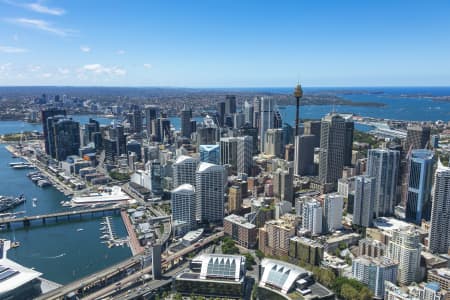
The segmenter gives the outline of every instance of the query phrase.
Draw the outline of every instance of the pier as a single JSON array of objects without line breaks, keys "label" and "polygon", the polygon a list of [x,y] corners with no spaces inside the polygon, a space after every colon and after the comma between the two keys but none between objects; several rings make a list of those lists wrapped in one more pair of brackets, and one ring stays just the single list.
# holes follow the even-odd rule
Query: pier
[{"label": "pier", "polygon": [[9,229],[12,224],[22,224],[25,228],[30,226],[38,220],[42,221],[41,225],[46,224],[47,220],[52,219],[57,222],[62,219],[66,221],[75,220],[75,219],[79,220],[86,215],[95,216],[95,214],[100,213],[110,212],[117,213],[121,211],[121,207],[115,207],[107,206],[109,207],[94,208],[61,212],[45,214],[42,215],[28,216],[17,218],[8,217],[4,218],[0,218],[0,225],[6,225]]}]

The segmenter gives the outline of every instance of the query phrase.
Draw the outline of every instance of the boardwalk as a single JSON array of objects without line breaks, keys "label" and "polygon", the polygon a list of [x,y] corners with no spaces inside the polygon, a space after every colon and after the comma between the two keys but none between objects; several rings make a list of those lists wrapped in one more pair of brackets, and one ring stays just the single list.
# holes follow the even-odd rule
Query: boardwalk
[{"label": "boardwalk", "polygon": [[133,255],[135,255],[140,254],[144,252],[144,247],[141,246],[139,241],[137,237],[133,226],[131,223],[128,213],[125,211],[121,211],[121,213],[122,219],[128,233],[129,239],[129,244]]}]

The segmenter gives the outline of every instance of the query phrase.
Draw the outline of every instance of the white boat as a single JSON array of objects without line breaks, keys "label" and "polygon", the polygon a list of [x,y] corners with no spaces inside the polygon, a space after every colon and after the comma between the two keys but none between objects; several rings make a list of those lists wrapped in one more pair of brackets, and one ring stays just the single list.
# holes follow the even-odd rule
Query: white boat
[{"label": "white boat", "polygon": [[102,239],[109,239],[110,237],[111,236],[104,234],[106,235],[102,235],[101,238]]},{"label": "white boat", "polygon": [[106,228],[108,227],[104,226],[100,228],[101,231],[104,230],[108,229]]},{"label": "white boat", "polygon": [[79,228],[75,231],[80,232],[85,230],[83,228]]}]

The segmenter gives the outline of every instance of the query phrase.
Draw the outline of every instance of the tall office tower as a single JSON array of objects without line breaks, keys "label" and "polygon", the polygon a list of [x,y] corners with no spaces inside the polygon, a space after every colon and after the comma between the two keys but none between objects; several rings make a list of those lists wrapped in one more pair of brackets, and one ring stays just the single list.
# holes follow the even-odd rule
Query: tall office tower
[{"label": "tall office tower", "polygon": [[287,201],[293,204],[294,197],[293,178],[293,174],[288,170],[283,170],[280,168],[273,173],[273,186],[274,196],[278,198],[281,201]]},{"label": "tall office tower", "polygon": [[162,141],[166,143],[169,142],[170,142],[171,136],[171,126],[170,119],[166,118],[161,118],[160,120],[161,126],[160,124],[161,131],[161,135]]},{"label": "tall office tower", "polygon": [[131,112],[131,118],[130,123],[131,127],[130,128],[133,133],[141,133],[143,128],[143,125],[142,112],[139,106],[137,105],[132,105]]},{"label": "tall office tower", "polygon": [[314,174],[314,151],[316,140],[316,136],[312,135],[301,135],[295,137],[295,143],[294,166],[294,173],[299,176],[305,176]]},{"label": "tall office tower", "polygon": [[294,128],[290,125],[288,123],[284,123],[282,127],[283,133],[283,146],[285,146],[288,144],[294,144]]},{"label": "tall office tower", "polygon": [[244,126],[237,130],[238,137],[239,136],[248,136],[252,137],[252,144],[253,154],[259,153],[258,152],[258,130],[250,125],[251,124],[245,124]]},{"label": "tall office tower", "polygon": [[144,110],[146,122],[147,134],[149,136],[153,133],[152,130],[152,121],[157,119],[158,118],[160,114],[160,110],[159,106],[155,105],[148,105],[146,106],[145,106]]},{"label": "tall office tower", "polygon": [[355,179],[355,190],[353,208],[353,215],[352,224],[364,227],[370,227],[372,226],[374,211],[376,179],[372,177],[366,176],[357,176]]},{"label": "tall office tower", "polygon": [[220,134],[219,129],[212,119],[208,114],[204,119],[202,123],[197,127],[196,136],[197,148],[201,145],[208,145],[217,144],[215,143],[219,141],[219,138]]},{"label": "tall office tower", "polygon": [[153,280],[157,280],[161,279],[162,276],[161,271],[161,250],[162,246],[156,240],[156,243],[153,243],[152,248],[152,278]]},{"label": "tall office tower", "polygon": [[385,290],[384,285],[385,281],[396,283],[397,280],[398,264],[389,259],[385,257],[373,258],[366,256],[361,256],[356,258],[352,262],[352,277],[356,279],[364,284],[368,285],[369,289],[374,293],[375,298],[379,299],[383,299]]},{"label": "tall office tower", "polygon": [[195,186],[196,183],[195,178],[195,174],[199,163],[197,159],[189,156],[181,155],[177,159],[173,166],[173,185],[175,188],[183,184],[189,184]]},{"label": "tall office tower", "polygon": [[162,181],[162,168],[161,164],[159,160],[152,160],[147,163],[149,169],[150,179],[150,191],[151,189],[153,195],[157,196],[161,196],[163,194]]},{"label": "tall office tower", "polygon": [[223,222],[224,212],[224,186],[225,168],[222,166],[203,162],[200,163],[195,176],[196,182],[197,215],[197,218],[204,222],[205,221],[211,223],[219,223]]},{"label": "tall office tower", "polygon": [[251,125],[253,125],[254,109],[253,103],[251,103],[246,100],[244,103],[244,107],[245,123],[247,123]]},{"label": "tall office tower", "polygon": [[255,97],[253,101],[253,108],[254,112],[253,121],[253,127],[258,129],[258,131],[260,127],[261,111],[261,97]]},{"label": "tall office tower", "polygon": [[439,160],[435,175],[433,191],[431,221],[431,225],[429,235],[429,248],[431,252],[438,253],[448,253],[450,246],[450,168],[442,165]]},{"label": "tall office tower", "polygon": [[62,116],[66,116],[66,112],[64,109],[50,108],[41,111],[41,118],[45,143],[45,148],[46,154],[50,155],[49,142],[49,129],[47,125],[47,120],[48,118],[60,115]]},{"label": "tall office tower", "polygon": [[234,114],[233,115],[233,128],[238,129],[245,125],[245,117],[244,113],[236,113]]},{"label": "tall office tower", "polygon": [[91,118],[90,118],[88,123],[84,125],[85,129],[85,133],[88,142],[94,142],[93,135],[94,133],[99,132],[100,132],[100,126],[99,122]]},{"label": "tall office tower", "polygon": [[281,115],[279,111],[277,110],[275,110],[274,113],[274,123],[273,128],[282,128],[282,123],[283,123]]},{"label": "tall office tower", "polygon": [[60,120],[62,120],[66,119],[66,117],[62,115],[55,115],[57,116],[48,117],[47,120],[46,124],[47,128],[47,134],[46,141],[47,145],[46,145],[48,153],[52,158],[56,158],[55,136],[54,125],[55,124]]},{"label": "tall office tower", "polygon": [[331,194],[326,194],[323,205],[324,226],[323,230],[327,232],[333,232],[342,228],[342,221],[344,202],[342,196],[336,193]]},{"label": "tall office tower", "polygon": [[223,127],[225,122],[226,108],[226,103],[224,102],[218,102],[217,105],[217,116],[218,126]]},{"label": "tall office tower", "polygon": [[126,150],[126,136],[124,132],[124,128],[122,125],[114,123],[112,127],[109,130],[109,138],[116,141],[116,145],[117,149],[116,150],[116,154],[119,156],[127,153]]},{"label": "tall office tower", "polygon": [[248,175],[252,175],[253,163],[253,138],[250,136],[243,136],[241,137],[237,137],[237,173],[244,173]]},{"label": "tall office tower", "polygon": [[396,203],[396,193],[398,177],[400,157],[400,152],[398,151],[386,149],[370,149],[368,152],[368,159],[367,176],[375,177],[376,181],[375,194],[375,199],[374,212],[377,217],[388,215],[392,215],[394,211],[394,207]]},{"label": "tall office tower", "polygon": [[183,109],[181,112],[181,136],[184,137],[189,138],[191,137],[192,129],[191,118],[192,120],[192,111],[189,107],[189,110],[185,105]]},{"label": "tall office tower", "polygon": [[423,149],[427,148],[427,144],[429,143],[430,137],[430,127],[426,126],[425,127],[419,126],[411,126],[407,128],[407,135],[405,145],[405,150],[406,154],[408,152],[410,148],[413,149]]},{"label": "tall office tower", "polygon": [[431,196],[433,172],[433,168],[435,160],[433,151],[424,149],[416,149],[411,152],[409,162],[408,189],[406,207],[406,217],[420,226],[422,219],[429,221],[431,214]]},{"label": "tall office tower", "polygon": [[302,215],[302,228],[310,231],[312,235],[320,235],[322,232],[322,208],[317,200],[311,199],[303,204]]},{"label": "tall office tower", "polygon": [[236,96],[234,95],[226,95],[225,102],[225,114],[228,115],[233,115],[237,110],[236,100]]},{"label": "tall office tower", "polygon": [[264,153],[268,155],[272,155],[276,156],[280,158],[283,158],[284,154],[283,139],[283,130],[278,128],[279,129],[269,129],[265,132],[264,139],[265,139],[264,144]]},{"label": "tall office tower", "polygon": [[345,138],[344,159],[344,166],[352,166],[352,160],[353,140],[354,126],[354,122],[350,121],[346,121],[345,124],[346,129]]},{"label": "tall office tower", "polygon": [[307,135],[314,135],[315,137],[314,143],[314,147],[320,147],[320,143],[321,125],[321,121],[308,121],[304,123],[304,134]]},{"label": "tall office tower", "polygon": [[265,151],[265,136],[268,129],[274,128],[274,114],[276,103],[275,99],[273,98],[268,97],[267,97],[260,98],[261,109],[260,112],[260,124],[259,129],[260,135],[259,133],[260,141],[260,151],[264,153]]},{"label": "tall office tower", "polygon": [[220,164],[223,165],[229,165],[232,171],[235,173],[237,172],[237,159],[238,155],[237,146],[237,139],[233,137],[224,137],[220,139],[220,149],[221,155]]},{"label": "tall office tower", "polygon": [[114,163],[115,160],[118,155],[117,152],[117,141],[113,139],[108,138],[104,138],[102,142],[103,142],[103,147],[105,151],[105,158],[106,162],[111,164]]},{"label": "tall office tower", "polygon": [[176,188],[171,191],[171,198],[172,220],[174,231],[176,236],[181,236],[190,231],[196,228],[196,198],[195,189],[192,185],[188,184],[182,184]]},{"label": "tall office tower", "polygon": [[141,145],[138,141],[134,140],[129,140],[126,145],[127,150],[127,154],[134,153],[136,154],[138,162],[142,160],[142,150]]},{"label": "tall office tower", "polygon": [[53,130],[55,146],[55,160],[61,161],[65,160],[69,155],[78,155],[78,151],[80,147],[80,134],[79,123],[74,121],[70,119],[61,119],[53,124]]},{"label": "tall office tower", "polygon": [[160,118],[156,118],[151,121],[151,126],[152,138],[151,138],[153,141],[160,142],[162,141],[161,120]]},{"label": "tall office tower", "polygon": [[398,281],[400,284],[407,285],[417,281],[420,269],[421,249],[419,232],[412,227],[408,228],[396,229],[392,231],[392,236],[389,242],[388,247],[387,256],[395,262],[399,264],[398,273]]},{"label": "tall office tower", "polygon": [[200,161],[202,162],[206,162],[214,164],[220,164],[220,146],[218,145],[200,145],[199,149],[200,157]]},{"label": "tall office tower", "polygon": [[333,113],[327,115],[322,119],[321,128],[321,133],[319,165],[319,179],[322,184],[324,184],[336,186],[338,178],[341,178],[344,166],[344,162],[346,155],[346,135],[347,131],[346,122],[341,116]]}]

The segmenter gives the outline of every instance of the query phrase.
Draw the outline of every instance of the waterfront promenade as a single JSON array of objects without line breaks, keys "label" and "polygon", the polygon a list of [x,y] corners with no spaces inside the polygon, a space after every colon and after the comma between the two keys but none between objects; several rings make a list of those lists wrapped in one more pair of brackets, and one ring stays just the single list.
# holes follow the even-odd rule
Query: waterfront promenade
[{"label": "waterfront promenade", "polygon": [[128,214],[126,211],[122,210],[121,212],[121,216],[124,224],[128,233],[129,241],[129,245],[132,252],[133,256],[140,254],[144,252],[144,247],[141,246],[139,241],[136,235],[133,225],[132,225]]}]

